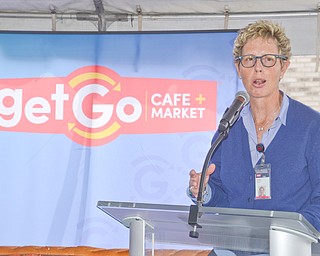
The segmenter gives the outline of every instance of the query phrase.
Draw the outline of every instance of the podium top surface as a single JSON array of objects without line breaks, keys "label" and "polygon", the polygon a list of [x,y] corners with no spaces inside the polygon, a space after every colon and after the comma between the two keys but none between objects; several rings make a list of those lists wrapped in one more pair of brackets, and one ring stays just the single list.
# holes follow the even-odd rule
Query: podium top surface
[{"label": "podium top surface", "polygon": [[139,218],[146,221],[148,228],[146,232],[150,232],[155,234],[155,241],[163,243],[173,243],[193,245],[214,246],[215,248],[239,250],[250,250],[256,252],[269,252],[269,230],[273,228],[284,230],[310,238],[316,241],[320,241],[320,234],[301,214],[293,212],[258,210],[229,208],[203,207],[199,208],[200,217],[198,219],[198,224],[202,227],[197,230],[199,233],[199,238],[193,238],[189,237],[189,232],[193,229],[188,223],[189,211],[190,207],[183,205],[149,204],[143,203],[104,201],[99,201],[97,207],[127,227],[125,220],[129,218]]}]

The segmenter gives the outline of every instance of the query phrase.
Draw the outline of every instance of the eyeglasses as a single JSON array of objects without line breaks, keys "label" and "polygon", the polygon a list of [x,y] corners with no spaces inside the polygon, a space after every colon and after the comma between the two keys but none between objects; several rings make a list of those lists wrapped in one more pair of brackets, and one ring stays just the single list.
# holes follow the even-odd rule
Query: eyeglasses
[{"label": "eyeglasses", "polygon": [[256,63],[258,58],[259,59],[260,59],[262,65],[266,67],[273,67],[276,63],[278,58],[283,60],[287,60],[288,58],[285,56],[273,54],[266,54],[261,56],[249,55],[245,55],[235,58],[235,62],[239,60],[242,66],[246,68],[250,68],[254,66]]}]

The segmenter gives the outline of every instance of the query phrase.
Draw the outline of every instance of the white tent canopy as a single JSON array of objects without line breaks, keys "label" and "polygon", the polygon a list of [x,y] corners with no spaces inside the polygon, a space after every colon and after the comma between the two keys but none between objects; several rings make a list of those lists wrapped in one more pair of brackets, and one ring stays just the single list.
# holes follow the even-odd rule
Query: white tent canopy
[{"label": "white tent canopy", "polygon": [[313,0],[271,0],[267,1],[253,0],[159,0],[81,0],[75,1],[69,0],[1,0],[0,5],[0,30],[59,31],[139,31],[198,30],[238,29],[257,19],[271,19],[281,24],[286,30],[292,42],[294,55],[315,55],[317,51],[317,43],[319,39],[319,17],[320,2]]}]

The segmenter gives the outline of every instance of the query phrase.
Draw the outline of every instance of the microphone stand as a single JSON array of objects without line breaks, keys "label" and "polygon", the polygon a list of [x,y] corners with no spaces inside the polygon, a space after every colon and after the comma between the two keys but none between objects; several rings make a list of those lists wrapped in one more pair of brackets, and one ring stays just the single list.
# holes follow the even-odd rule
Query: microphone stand
[{"label": "microphone stand", "polygon": [[197,228],[202,226],[197,223],[197,222],[201,215],[198,210],[202,207],[203,202],[204,182],[207,168],[209,167],[210,160],[212,157],[217,148],[221,143],[227,136],[230,130],[230,125],[228,125],[219,130],[219,135],[215,141],[212,144],[206,156],[202,170],[200,179],[199,188],[199,192],[197,198],[197,202],[195,205],[191,205],[190,207],[188,220],[188,224],[192,226],[193,226],[193,230],[189,232],[189,236],[193,238],[197,238],[199,237],[199,233],[197,232]]},{"label": "microphone stand", "polygon": [[200,178],[199,191],[196,204],[190,206],[188,224],[192,226],[193,230],[189,232],[189,236],[193,238],[199,238],[199,233],[197,232],[197,228],[202,226],[198,224],[198,218],[201,218],[202,213],[198,211],[202,208],[203,200],[204,182],[207,170],[209,166],[212,156],[220,144],[227,136],[230,130],[230,129],[237,120],[242,109],[250,100],[248,94],[245,92],[239,92],[236,94],[236,98],[231,105],[230,108],[227,108],[221,120],[218,128],[219,134],[217,138],[212,144],[208,152],[204,162]]},{"label": "microphone stand", "polygon": [[230,130],[230,129],[237,120],[241,111],[245,104],[249,103],[249,95],[245,92],[239,92],[236,94],[236,98],[230,107],[231,108],[227,108],[221,120],[218,128],[219,134],[217,138],[212,144],[209,150],[205,159],[201,174],[199,185],[199,190],[197,198],[197,202],[195,205],[191,205],[189,211],[188,224],[193,227],[193,231],[189,231],[189,236],[193,238],[199,238],[199,233],[197,232],[197,228],[202,226],[197,223],[198,219],[202,215],[199,211],[203,204],[204,180],[205,180],[206,172],[209,166],[212,157],[217,148],[221,143],[227,136]]}]

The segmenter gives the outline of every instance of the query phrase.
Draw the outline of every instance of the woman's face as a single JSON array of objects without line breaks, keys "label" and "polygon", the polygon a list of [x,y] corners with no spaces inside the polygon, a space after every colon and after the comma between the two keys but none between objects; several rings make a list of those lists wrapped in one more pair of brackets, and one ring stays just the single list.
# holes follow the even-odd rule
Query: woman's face
[{"label": "woman's face", "polygon": [[[278,93],[279,89],[279,82],[283,76],[286,70],[290,63],[289,61],[282,61],[278,58],[275,65],[272,67],[266,67],[261,64],[261,59],[257,59],[256,63],[253,67],[249,68],[245,68],[238,62],[236,62],[236,66],[239,77],[241,78],[246,89],[251,98],[257,98],[268,97],[274,93]],[[264,39],[260,37],[255,39],[249,39],[242,49],[242,55],[250,55],[261,56],[267,54],[279,54],[278,47],[273,39]]]}]

